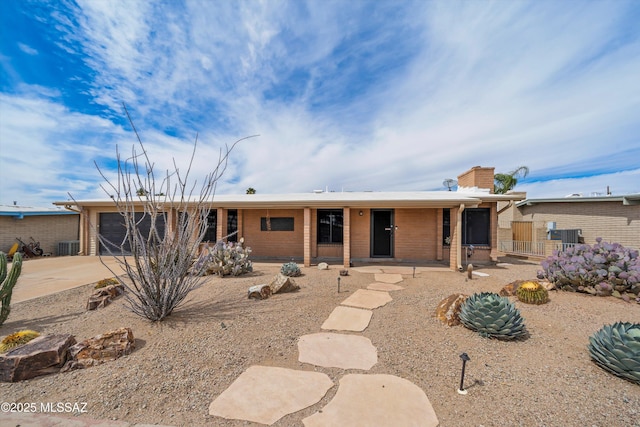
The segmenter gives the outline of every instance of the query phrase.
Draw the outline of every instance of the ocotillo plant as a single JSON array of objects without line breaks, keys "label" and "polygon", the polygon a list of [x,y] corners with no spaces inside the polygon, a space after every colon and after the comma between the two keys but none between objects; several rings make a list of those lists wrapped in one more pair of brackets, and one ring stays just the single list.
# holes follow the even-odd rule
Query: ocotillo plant
[{"label": "ocotillo plant", "polygon": [[7,255],[0,251],[0,284],[1,282],[0,291],[0,325],[2,325],[7,318],[10,312],[10,302],[13,289],[21,272],[22,262],[22,257],[20,253],[16,253],[13,257],[12,267],[10,272],[7,276],[7,268],[8,262]]}]

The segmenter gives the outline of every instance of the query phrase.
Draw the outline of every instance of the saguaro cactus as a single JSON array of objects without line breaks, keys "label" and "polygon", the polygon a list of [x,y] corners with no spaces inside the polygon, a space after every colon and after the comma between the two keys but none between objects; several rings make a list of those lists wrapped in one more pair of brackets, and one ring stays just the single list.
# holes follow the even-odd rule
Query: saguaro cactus
[{"label": "saguaro cactus", "polygon": [[10,312],[10,302],[13,289],[21,272],[22,262],[22,257],[20,253],[16,253],[13,258],[12,268],[7,276],[7,270],[8,260],[6,254],[0,251],[0,284],[1,282],[0,291],[0,325],[2,325],[7,318]]}]

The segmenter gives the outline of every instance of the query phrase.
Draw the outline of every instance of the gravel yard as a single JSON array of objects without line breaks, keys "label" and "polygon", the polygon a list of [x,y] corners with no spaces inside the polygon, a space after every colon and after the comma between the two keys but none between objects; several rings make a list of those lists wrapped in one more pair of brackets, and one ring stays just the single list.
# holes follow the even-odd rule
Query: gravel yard
[{"label": "gravel yard", "polygon": [[[298,362],[297,341],[300,336],[321,331],[320,326],[336,306],[356,290],[374,282],[373,274],[353,271],[341,280],[342,293],[337,293],[338,266],[322,272],[314,267],[302,269],[303,276],[294,279],[302,287],[298,292],[279,295],[260,301],[246,299],[248,286],[269,282],[279,270],[280,264],[257,264],[252,274],[236,278],[209,277],[203,286],[191,294],[188,301],[163,322],[153,324],[128,312],[122,297],[103,309],[85,312],[85,303],[94,286],[90,285],[13,305],[10,317],[0,329],[0,337],[24,328],[46,333],[71,333],[79,341],[123,326],[132,328],[137,349],[127,357],[89,369],[41,377],[14,384],[0,383],[3,402],[87,402],[87,412],[80,417],[182,426],[193,425],[244,426],[252,423],[209,416],[208,405],[252,364],[325,372],[336,384],[318,404],[280,419],[274,426],[302,426],[302,419],[320,410],[334,397],[341,376],[363,371],[316,367]],[[378,363],[368,372],[395,375],[413,382],[426,392],[443,427],[484,426],[640,426],[640,386],[608,374],[591,361],[586,347],[589,336],[608,323],[619,321],[640,322],[640,306],[609,297],[604,298],[572,293],[550,292],[550,303],[539,306],[517,303],[531,337],[518,343],[489,340],[461,326],[446,327],[432,316],[438,303],[449,294],[499,290],[510,281],[535,278],[538,264],[517,260],[506,260],[513,265],[480,269],[489,276],[466,280],[466,274],[436,271],[404,276],[403,290],[391,292],[393,301],[375,310],[369,327],[359,334],[369,338],[378,351]],[[462,351],[472,358],[467,364],[467,396],[458,395]]]}]

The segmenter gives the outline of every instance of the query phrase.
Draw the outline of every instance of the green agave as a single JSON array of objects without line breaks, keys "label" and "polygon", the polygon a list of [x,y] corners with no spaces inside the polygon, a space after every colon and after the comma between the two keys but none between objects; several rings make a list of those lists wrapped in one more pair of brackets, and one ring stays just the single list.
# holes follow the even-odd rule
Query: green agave
[{"label": "green agave", "polygon": [[502,297],[495,293],[484,292],[482,293],[476,293],[467,298],[461,306],[460,315],[460,320],[463,325],[472,330],[477,331],[480,335],[505,340],[513,340],[526,337],[527,333],[524,323],[519,311],[507,298]]},{"label": "green agave", "polygon": [[636,323],[623,322],[617,322],[612,325],[606,325],[589,338],[590,343],[588,347],[592,360],[602,368],[617,376],[624,378],[640,385],[640,324]]}]

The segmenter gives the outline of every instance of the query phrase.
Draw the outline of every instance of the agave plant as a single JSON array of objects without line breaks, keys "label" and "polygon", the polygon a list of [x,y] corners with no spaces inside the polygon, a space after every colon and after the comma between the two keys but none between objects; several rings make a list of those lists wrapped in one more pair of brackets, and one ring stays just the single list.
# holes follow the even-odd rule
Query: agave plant
[{"label": "agave plant", "polygon": [[589,338],[590,343],[588,347],[592,360],[602,368],[617,376],[624,378],[640,385],[640,324],[616,322],[612,325],[606,325]]},{"label": "agave plant", "polygon": [[281,268],[281,273],[286,276],[293,277],[297,277],[301,275],[302,274],[300,269],[296,262],[289,262],[284,264],[283,264]]},{"label": "agave plant", "polygon": [[525,337],[527,334],[523,319],[520,314],[519,310],[506,298],[502,297],[495,293],[484,292],[474,294],[465,300],[461,306],[460,315],[460,320],[463,325],[472,330],[477,331],[480,335],[504,340],[513,340]]}]

